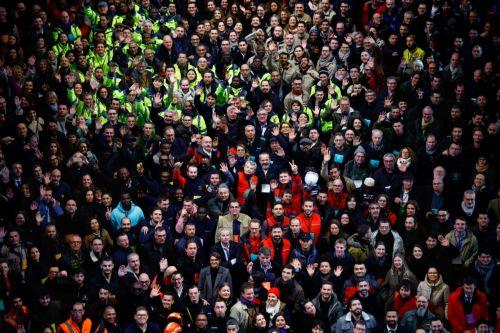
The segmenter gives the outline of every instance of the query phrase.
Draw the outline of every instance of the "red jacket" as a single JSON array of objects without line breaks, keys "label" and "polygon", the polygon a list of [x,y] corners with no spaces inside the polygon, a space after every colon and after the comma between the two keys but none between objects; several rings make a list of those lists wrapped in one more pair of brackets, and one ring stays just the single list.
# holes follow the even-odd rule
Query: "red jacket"
[{"label": "red jacket", "polygon": [[480,320],[489,320],[487,301],[486,295],[482,292],[476,290],[473,297],[473,304],[472,308],[473,322],[469,324],[467,322],[466,316],[463,305],[463,287],[459,287],[449,296],[448,311],[448,319],[451,325],[453,333],[460,333],[469,330],[474,331],[475,324]]},{"label": "red jacket", "polygon": [[292,191],[292,205],[296,207],[301,207],[302,194],[303,190],[303,186],[302,179],[300,175],[294,175],[292,178],[290,183],[286,184],[279,184],[278,186],[274,191],[274,197],[281,200],[284,190],[288,188]]},{"label": "red jacket", "polygon": [[[281,252],[282,258],[282,264],[284,267],[287,262],[291,249],[291,245],[290,241],[284,238],[282,240],[283,244]],[[275,254],[275,250],[273,242],[272,237],[268,237],[262,241],[261,246],[264,246],[270,249],[271,253],[271,260],[274,260]]]},{"label": "red jacket", "polygon": [[302,213],[296,217],[299,219],[301,223],[301,231],[307,233],[313,233],[314,235],[314,243],[315,245],[320,235],[321,229],[321,223],[322,225],[321,216],[318,214],[313,212],[310,218],[306,216]]},{"label": "red jacket", "polygon": [[416,297],[411,295],[408,299],[404,300],[403,300],[398,291],[395,292],[394,303],[394,308],[397,312],[399,320],[403,318],[406,312],[416,309]]},{"label": "red jacket", "polygon": [[244,207],[248,192],[247,192],[250,188],[250,179],[256,184],[258,184],[258,178],[254,175],[248,176],[247,177],[243,171],[241,171],[237,173],[237,188],[236,199],[242,207],[243,205]]},{"label": "red jacket", "polygon": [[250,236],[248,233],[248,237],[245,235],[241,237],[241,241],[243,242],[243,248],[244,262],[249,262],[251,261],[250,257],[252,253],[253,254],[257,255],[260,248],[262,242],[265,238],[265,234],[263,234],[263,233],[258,236],[260,237],[256,237]]}]

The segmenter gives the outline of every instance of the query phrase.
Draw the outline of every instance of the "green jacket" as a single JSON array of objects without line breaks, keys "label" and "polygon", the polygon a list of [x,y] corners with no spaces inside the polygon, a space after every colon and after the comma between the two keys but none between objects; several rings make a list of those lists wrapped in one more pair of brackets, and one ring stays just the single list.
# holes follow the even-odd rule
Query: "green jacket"
[{"label": "green jacket", "polygon": [[457,239],[454,230],[451,230],[445,237],[449,242],[450,244],[458,249],[460,253],[456,258],[452,259],[452,263],[461,264],[466,268],[470,267],[476,259],[478,252],[478,242],[476,237],[469,231],[467,231],[467,235],[463,241],[461,249],[457,246]]}]

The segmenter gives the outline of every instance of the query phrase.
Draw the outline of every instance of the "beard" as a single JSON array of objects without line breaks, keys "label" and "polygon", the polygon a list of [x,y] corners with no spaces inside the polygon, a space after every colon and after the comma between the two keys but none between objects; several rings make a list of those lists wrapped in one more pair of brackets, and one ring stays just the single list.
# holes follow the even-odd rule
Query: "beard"
[{"label": "beard", "polygon": [[421,308],[417,308],[416,311],[416,316],[421,318],[424,317],[427,310],[428,309]]}]

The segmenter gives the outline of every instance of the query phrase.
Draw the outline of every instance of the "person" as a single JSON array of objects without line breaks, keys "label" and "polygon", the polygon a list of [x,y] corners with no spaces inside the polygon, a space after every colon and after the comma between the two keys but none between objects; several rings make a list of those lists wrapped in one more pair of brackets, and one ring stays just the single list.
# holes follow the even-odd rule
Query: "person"
[{"label": "person", "polygon": [[[251,283],[246,282],[241,285],[241,293],[239,298],[235,305],[234,304],[230,311],[230,316],[235,319],[238,327],[245,331],[249,328],[252,322],[258,311],[258,309],[254,301],[254,289]],[[230,321],[226,324],[229,326]]]},{"label": "person", "polygon": [[[187,310],[197,310],[200,272],[211,270],[210,255],[215,251],[222,257],[218,268],[229,268],[233,285],[222,282],[206,301],[213,305],[219,297],[225,301],[227,317],[243,282],[254,282],[255,303],[266,301],[268,288],[277,287],[288,308],[272,330],[331,331],[326,304],[310,307],[301,324],[303,306],[288,298],[301,288],[306,298],[315,299],[324,282],[330,281],[340,303],[345,305],[355,293],[381,326],[384,307],[373,313],[363,280],[369,281],[369,293],[402,316],[416,306],[415,295],[434,287],[440,292],[443,285],[428,270],[433,266],[453,293],[467,274],[476,277],[476,289],[486,294],[489,316],[496,312],[500,205],[496,170],[498,159],[498,103],[497,28],[492,13],[497,11],[496,1],[313,0],[309,1],[177,1],[139,0],[31,1],[15,0],[0,3],[0,229],[0,312],[23,324],[25,331],[55,332],[75,302],[81,301],[95,331],[106,305],[114,305],[118,326],[104,324],[108,330],[124,329],[134,322],[134,310],[141,305],[148,309],[149,321],[170,332],[211,330],[212,305],[208,310],[208,327],[202,315],[189,317]],[[60,304],[60,316],[45,323],[46,309],[37,297],[42,287],[50,290],[50,304]],[[442,294],[429,296],[429,309],[447,325]],[[393,259],[401,254],[417,281],[402,267],[392,268]],[[227,331],[224,315],[216,322],[217,332]],[[281,224],[281,237],[274,239],[270,228]],[[12,324],[1,322],[0,331],[18,330]],[[470,329],[485,331],[487,325],[479,321]],[[362,331],[367,325],[361,321],[351,330]],[[348,242],[337,251],[335,244],[340,238]],[[24,318],[20,302],[30,311]],[[290,263],[294,270],[282,269]]]},{"label": "person", "polygon": [[57,329],[57,333],[70,333],[74,332],[89,333],[91,332],[92,323],[90,319],[84,318],[85,312],[84,305],[81,303],[74,303],[71,310],[70,318],[59,325]]},{"label": "person", "polygon": [[429,309],[435,316],[443,321],[445,320],[445,311],[448,306],[448,304],[450,293],[450,289],[448,285],[444,282],[442,277],[438,271],[435,267],[430,267],[428,270],[424,280],[420,282],[417,288],[417,295],[421,295],[426,297],[429,301]]},{"label": "person", "polygon": [[473,330],[477,322],[481,320],[488,320],[489,318],[487,302],[485,294],[476,288],[476,282],[474,278],[470,276],[466,276],[463,281],[463,284],[453,292],[450,296],[447,311],[447,317],[450,323],[453,333],[463,332],[469,330]]},{"label": "person", "polygon": [[[336,324],[332,325],[332,332],[335,331],[335,333],[342,333],[360,330],[360,329],[364,328],[365,332],[374,332],[377,326],[377,323],[375,319],[371,314],[364,312],[360,299],[356,297],[350,299],[348,306],[348,313],[337,320]],[[357,326],[361,322],[363,327]]]},{"label": "person", "polygon": [[209,258],[210,266],[203,268],[200,272],[200,276],[198,282],[198,287],[201,293],[201,298],[208,300],[215,295],[215,291],[224,283],[228,283],[232,289],[232,279],[231,274],[228,268],[220,266],[221,261],[221,257],[218,252],[211,253]]},{"label": "person", "polygon": [[341,316],[343,311],[342,306],[333,290],[333,283],[328,281],[322,283],[320,291],[316,297],[311,301],[312,305],[316,308],[316,310],[320,315],[320,319],[324,324],[325,329],[328,333],[328,331],[335,332],[335,328],[334,326],[337,321]]},{"label": "person", "polygon": [[422,329],[426,331],[430,331],[430,325],[433,318],[435,318],[434,314],[428,309],[428,299],[424,296],[417,296],[416,301],[416,309],[406,312],[401,322],[401,324],[407,327],[410,331],[414,332],[418,329]]},{"label": "person", "polygon": [[[388,309],[385,313],[384,324],[382,333],[409,333],[410,331],[404,326],[399,322],[398,317],[397,311],[393,309]],[[432,327],[432,322],[431,325]]]},{"label": "person", "polygon": [[161,332],[160,327],[155,323],[149,322],[149,313],[145,307],[138,307],[135,311],[134,318],[134,322],[124,329],[124,333],[132,333],[137,331],[158,333]]}]

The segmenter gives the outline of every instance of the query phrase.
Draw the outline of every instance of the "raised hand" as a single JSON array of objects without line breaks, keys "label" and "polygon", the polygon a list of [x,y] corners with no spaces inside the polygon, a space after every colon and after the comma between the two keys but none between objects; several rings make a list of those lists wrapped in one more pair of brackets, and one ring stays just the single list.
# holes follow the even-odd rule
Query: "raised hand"
[{"label": "raised hand", "polygon": [[40,225],[43,221],[45,218],[46,217],[39,212],[41,211],[38,211],[35,215],[35,220],[37,225]]},{"label": "raised hand", "polygon": [[226,163],[222,163],[221,162],[220,167],[221,172],[226,173],[228,172],[228,167]]},{"label": "raised hand", "polygon": [[306,269],[309,276],[313,276],[315,272],[316,268],[314,264],[308,264]]},{"label": "raised hand", "polygon": [[291,170],[294,175],[298,174],[298,166],[294,163],[293,159],[291,163],[290,161],[289,164],[291,168]]},{"label": "raised hand", "polygon": [[342,266],[337,266],[334,271],[334,274],[336,277],[340,277],[341,273],[342,275],[343,270]]},{"label": "raised hand", "polygon": [[168,268],[168,260],[166,258],[162,258],[159,263],[160,271],[163,272]]},{"label": "raised hand", "polygon": [[160,287],[159,285],[155,285],[151,290],[150,294],[150,298],[154,298],[160,296]]}]

